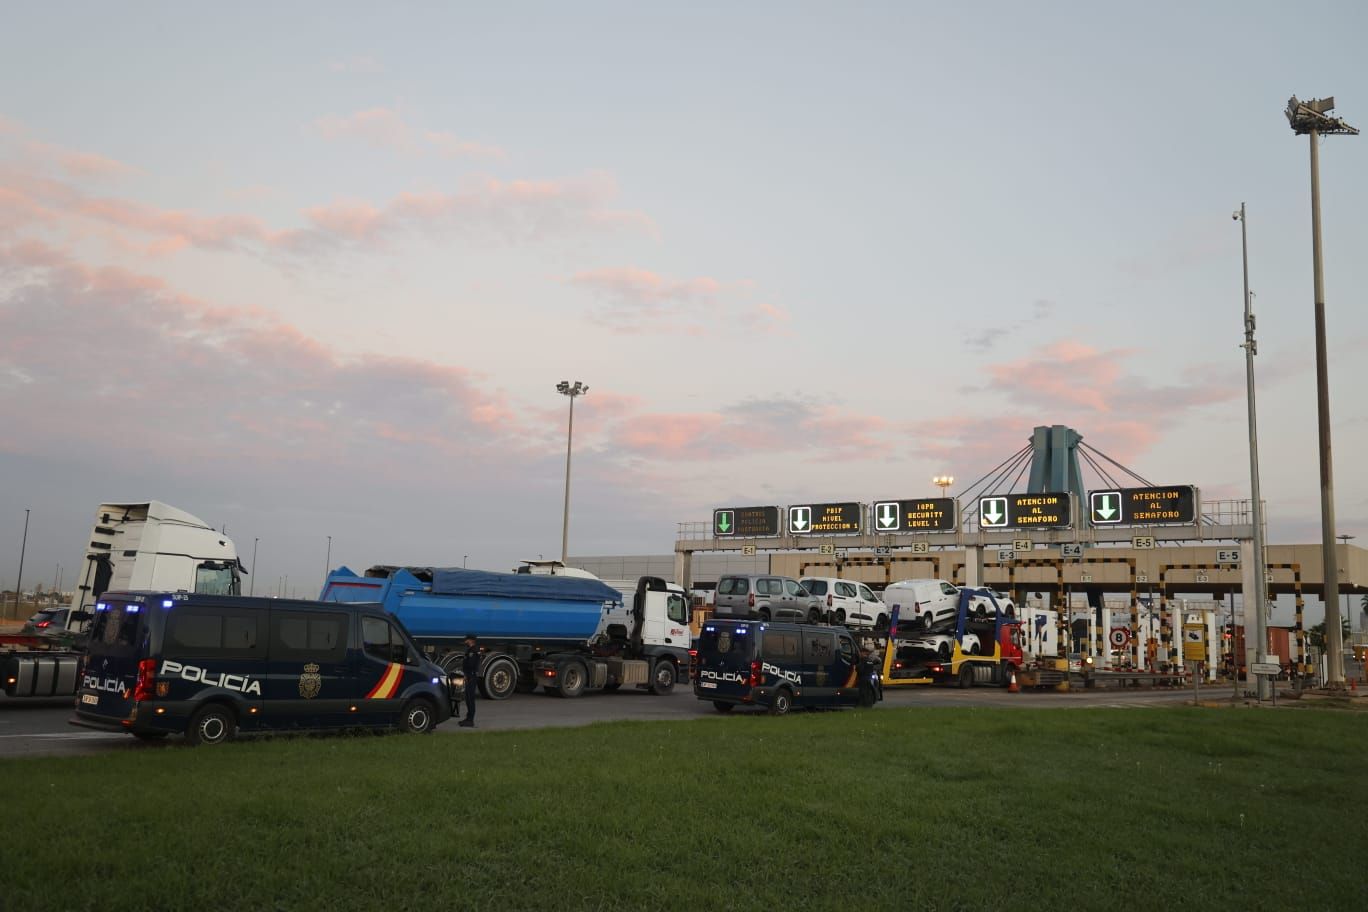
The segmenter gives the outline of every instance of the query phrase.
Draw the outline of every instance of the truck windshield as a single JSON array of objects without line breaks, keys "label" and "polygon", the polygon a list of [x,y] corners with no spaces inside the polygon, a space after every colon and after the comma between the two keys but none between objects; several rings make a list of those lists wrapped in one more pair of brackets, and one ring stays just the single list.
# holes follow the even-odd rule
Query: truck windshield
[{"label": "truck windshield", "polygon": [[236,577],[231,564],[224,562],[205,562],[196,567],[195,593],[218,595],[230,595],[237,594]]}]

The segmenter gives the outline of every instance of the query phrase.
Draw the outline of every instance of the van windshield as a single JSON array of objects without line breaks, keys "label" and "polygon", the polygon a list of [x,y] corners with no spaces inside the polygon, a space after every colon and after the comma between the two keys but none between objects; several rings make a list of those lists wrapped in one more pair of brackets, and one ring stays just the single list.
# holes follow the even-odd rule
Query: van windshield
[{"label": "van windshield", "polygon": [[102,603],[97,606],[88,646],[92,653],[109,654],[120,654],[131,651],[137,642],[140,628],[140,619],[145,606],[118,602]]},{"label": "van windshield", "polygon": [[749,660],[753,650],[753,637],[747,632],[740,632],[730,627],[716,628],[705,627],[699,638],[698,648],[701,655],[726,656],[742,660]]}]

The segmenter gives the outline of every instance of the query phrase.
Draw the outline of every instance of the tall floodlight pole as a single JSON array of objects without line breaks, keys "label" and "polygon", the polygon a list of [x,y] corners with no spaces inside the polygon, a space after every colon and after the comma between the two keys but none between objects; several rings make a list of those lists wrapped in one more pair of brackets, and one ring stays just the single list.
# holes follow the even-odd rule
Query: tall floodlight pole
[{"label": "tall floodlight pole", "polygon": [[572,384],[568,381],[562,381],[558,383],[556,388],[558,392],[569,397],[570,401],[567,440],[566,473],[564,500],[562,550],[561,561],[563,565],[568,559],[568,528],[569,512],[571,459],[573,432],[573,410],[575,398],[588,392],[588,387],[577,380]]},{"label": "tall floodlight pole", "polygon": [[[1243,202],[1240,209],[1232,215],[1241,224],[1244,308],[1243,312],[1245,340],[1242,346],[1246,354],[1247,396],[1250,470],[1251,474],[1251,519],[1253,531],[1254,571],[1254,591],[1252,595],[1255,607],[1255,662],[1263,662],[1268,646],[1266,615],[1268,602],[1263,514],[1260,484],[1254,361],[1257,350],[1255,335],[1255,318],[1252,312],[1252,297],[1249,285],[1247,226],[1246,208]],[[1261,677],[1255,677],[1258,696],[1262,700],[1271,684]],[[1238,682],[1238,661],[1234,666],[1234,675]]]},{"label": "tall floodlight pole", "polygon": [[254,595],[254,582],[256,577],[257,567],[257,551],[259,540],[259,536],[254,539],[252,565],[249,574],[250,578],[249,585],[249,596]]},{"label": "tall floodlight pole", "polygon": [[30,509],[25,509],[25,521],[21,546],[21,554],[19,562],[17,579],[16,584],[16,619],[20,619],[21,613],[22,583],[22,572],[26,549],[27,530],[29,525]]},{"label": "tall floodlight pole", "polygon": [[1339,620],[1337,555],[1335,545],[1335,525],[1330,418],[1328,398],[1328,369],[1322,261],[1318,142],[1320,136],[1338,134],[1357,135],[1359,131],[1327,113],[1335,107],[1333,97],[1300,101],[1294,95],[1289,101],[1285,113],[1295,134],[1310,136],[1310,151],[1313,267],[1321,495],[1323,571],[1324,580],[1322,598],[1325,610],[1327,686],[1333,689],[1344,689],[1343,646]]},{"label": "tall floodlight pole", "polygon": [[326,586],[327,582],[327,578],[330,571],[330,557],[332,536],[328,535],[327,538],[327,548],[325,560],[325,564],[324,585]]}]

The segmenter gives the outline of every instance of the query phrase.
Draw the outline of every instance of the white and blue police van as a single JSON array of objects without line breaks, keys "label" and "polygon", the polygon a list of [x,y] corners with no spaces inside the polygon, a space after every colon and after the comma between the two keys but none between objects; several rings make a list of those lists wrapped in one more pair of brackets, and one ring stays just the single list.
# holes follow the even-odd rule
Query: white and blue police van
[{"label": "white and blue police van", "polygon": [[426,733],[454,714],[460,682],[422,655],[400,622],[377,605],[161,592],[105,592],[95,606],[87,650],[79,666],[73,725],[155,739],[182,733],[190,744],[217,744],[231,739],[237,732],[302,729],[391,728]]}]

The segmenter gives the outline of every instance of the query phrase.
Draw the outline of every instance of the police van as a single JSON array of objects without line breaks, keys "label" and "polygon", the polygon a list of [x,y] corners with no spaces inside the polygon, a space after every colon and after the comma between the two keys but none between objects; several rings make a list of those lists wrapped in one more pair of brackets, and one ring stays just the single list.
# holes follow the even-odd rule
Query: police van
[{"label": "police van", "polygon": [[876,670],[860,657],[853,635],[846,629],[827,626],[720,620],[706,621],[698,638],[694,688],[697,698],[711,701],[719,712],[728,712],[738,705],[764,706],[773,714],[782,715],[797,707],[871,706],[882,697]]},{"label": "police van", "polygon": [[88,649],[79,666],[74,725],[156,739],[182,732],[189,744],[220,744],[242,731],[396,726],[407,732],[427,733],[454,713],[458,682],[420,653],[400,623],[375,604],[334,603],[161,592],[106,592],[94,607]]}]

